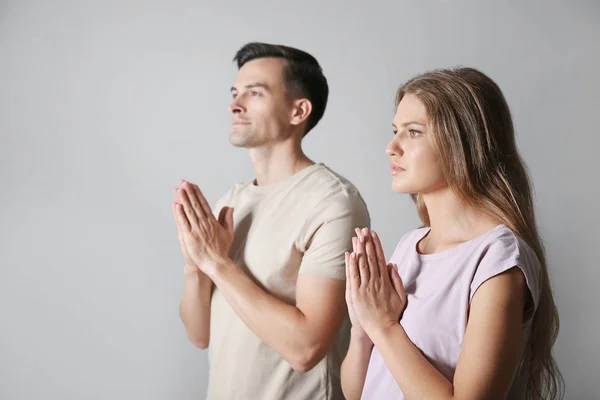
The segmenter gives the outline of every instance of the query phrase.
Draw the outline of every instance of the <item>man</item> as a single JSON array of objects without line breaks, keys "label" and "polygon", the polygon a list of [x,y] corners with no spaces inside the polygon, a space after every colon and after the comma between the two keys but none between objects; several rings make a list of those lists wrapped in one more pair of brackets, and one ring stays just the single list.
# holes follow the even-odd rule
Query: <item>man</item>
[{"label": "man", "polygon": [[200,348],[209,348],[210,365],[208,399],[268,400],[273,399],[342,399],[339,374],[341,362],[347,348],[348,328],[346,323],[344,251],[351,251],[351,240],[355,227],[370,226],[368,211],[357,189],[349,182],[320,163],[314,163],[302,151],[301,140],[324,115],[328,94],[327,82],[316,59],[307,53],[290,47],[260,43],[250,43],[241,48],[234,57],[240,70],[231,91],[233,99],[229,108],[232,114],[231,144],[248,149],[256,176],[253,181],[237,184],[218,202],[213,212],[197,186],[183,180],[176,193],[174,208],[185,265],[185,284],[180,314],[190,340]]}]

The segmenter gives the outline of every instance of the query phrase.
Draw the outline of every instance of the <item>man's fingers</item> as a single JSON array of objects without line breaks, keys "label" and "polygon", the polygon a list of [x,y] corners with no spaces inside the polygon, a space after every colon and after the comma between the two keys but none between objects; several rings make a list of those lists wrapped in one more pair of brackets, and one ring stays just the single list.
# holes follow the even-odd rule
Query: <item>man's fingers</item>
[{"label": "man's fingers", "polygon": [[173,203],[172,207],[174,215],[176,222],[178,236],[178,240],[180,245],[180,249],[185,258],[187,255],[187,250],[184,243],[183,238],[182,227],[180,227],[181,224],[180,219],[177,212],[177,203]]},{"label": "man's fingers", "polygon": [[233,214],[234,208],[225,206],[219,211],[218,221],[221,226],[227,230],[229,234],[233,236],[234,232]]},{"label": "man's fingers", "polygon": [[200,203],[200,201],[197,196],[195,192],[193,187],[188,183],[186,183],[182,185],[182,189],[185,193],[187,196],[192,208],[196,214],[199,218],[203,215],[204,212]]},{"label": "man's fingers", "polygon": [[191,226],[184,211],[184,207],[180,204],[179,205],[178,203],[174,205],[175,209],[175,212],[179,229],[188,232],[191,230]]},{"label": "man's fingers", "polygon": [[178,214],[177,207],[180,206],[177,202],[172,204],[172,209],[176,224],[177,231],[180,242],[182,242],[182,228],[180,218]]},{"label": "man's fingers", "polygon": [[218,217],[218,221],[221,226],[225,227],[226,221],[226,211],[227,211],[225,207],[222,207],[220,211]]},{"label": "man's fingers", "polygon": [[175,220],[176,226],[178,231],[180,231],[180,223],[177,211],[177,207],[178,203],[174,202],[173,204],[172,202],[172,210],[173,216]]},{"label": "man's fingers", "polygon": [[193,190],[200,204],[203,213],[206,218],[210,218],[213,214],[212,215],[212,210],[206,199],[197,185],[187,182]]},{"label": "man's fingers", "polygon": [[235,232],[234,227],[234,219],[233,214],[234,216],[234,208],[232,207],[226,207],[227,209],[226,218],[225,220],[226,224],[226,228],[232,237],[233,237]]},{"label": "man's fingers", "polygon": [[182,189],[178,189],[177,194],[178,192],[178,198],[183,209],[185,215],[189,224],[193,226],[198,224],[198,216],[194,210],[189,199],[188,195],[186,190]]}]

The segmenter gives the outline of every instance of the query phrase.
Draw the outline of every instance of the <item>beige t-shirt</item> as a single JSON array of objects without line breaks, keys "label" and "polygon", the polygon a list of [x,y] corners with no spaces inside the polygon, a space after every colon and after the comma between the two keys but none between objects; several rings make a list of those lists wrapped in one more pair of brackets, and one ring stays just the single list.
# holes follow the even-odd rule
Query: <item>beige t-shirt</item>
[{"label": "beige t-shirt", "polygon": [[[309,274],[345,280],[344,252],[352,249],[351,240],[355,227],[370,227],[370,220],[366,206],[358,191],[350,182],[319,163],[303,169],[282,181],[271,185],[257,186],[250,182],[235,185],[216,205],[215,214],[224,206],[234,207],[235,236],[231,252],[232,259],[266,291],[287,304],[294,305],[298,274]],[[227,400],[231,399],[256,400],[287,399],[292,400],[343,399],[340,383],[340,366],[348,347],[349,327],[347,319],[324,359],[310,371],[303,373],[297,372],[274,350],[268,346],[247,327],[233,310],[220,291],[215,288],[212,298],[209,355],[210,368],[207,400]]]}]

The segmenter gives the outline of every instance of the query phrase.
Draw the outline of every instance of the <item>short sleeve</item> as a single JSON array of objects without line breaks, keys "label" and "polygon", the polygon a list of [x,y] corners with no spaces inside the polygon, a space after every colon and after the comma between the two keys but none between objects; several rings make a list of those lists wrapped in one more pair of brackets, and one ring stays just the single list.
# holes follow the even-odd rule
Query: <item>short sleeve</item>
[{"label": "short sleeve", "polygon": [[370,229],[370,219],[367,208],[359,193],[354,191],[341,191],[321,201],[306,222],[296,245],[303,254],[298,274],[311,274],[345,280],[345,264],[344,255],[346,251],[352,251],[352,238],[355,234],[354,229],[366,227]]},{"label": "short sleeve", "polygon": [[511,231],[506,230],[489,244],[483,253],[472,280],[470,287],[470,293],[469,302],[471,301],[478,288],[486,281],[512,268],[517,267],[521,270],[525,277],[530,296],[526,308],[526,321],[531,317],[537,308],[540,295],[540,277],[541,267],[538,259],[534,252],[528,245],[518,238]]}]

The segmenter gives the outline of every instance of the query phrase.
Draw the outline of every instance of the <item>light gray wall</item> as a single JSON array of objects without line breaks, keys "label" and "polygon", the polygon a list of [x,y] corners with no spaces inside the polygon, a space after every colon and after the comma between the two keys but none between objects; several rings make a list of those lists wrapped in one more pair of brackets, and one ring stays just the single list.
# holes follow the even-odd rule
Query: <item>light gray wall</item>
[{"label": "light gray wall", "polygon": [[415,73],[438,67],[470,64],[490,74],[503,88],[514,113],[520,147],[536,184],[538,219],[547,248],[554,289],[563,321],[555,352],[567,383],[567,399],[597,399],[600,348],[598,300],[600,223],[596,207],[599,193],[598,144],[600,72],[600,6],[598,1],[547,2],[371,1],[366,8],[358,2],[206,1],[1,1],[0,9],[0,399],[202,399],[207,381],[206,353],[188,343],[177,313],[182,287],[182,264],[171,214],[172,191],[181,177],[198,183],[212,203],[235,182],[252,177],[251,165],[245,152],[228,144],[230,87],[237,72],[231,60],[236,50],[247,41],[256,40],[298,46],[318,57],[330,82],[331,98],[324,119],[305,141],[306,152],[352,180],[362,192],[389,256],[400,235],[418,224],[416,213],[408,197],[392,193],[384,148],[391,136],[394,94],[398,85]]}]

